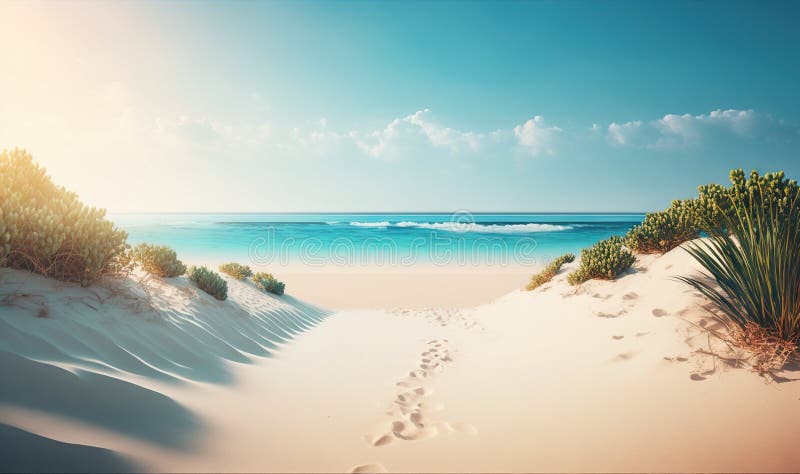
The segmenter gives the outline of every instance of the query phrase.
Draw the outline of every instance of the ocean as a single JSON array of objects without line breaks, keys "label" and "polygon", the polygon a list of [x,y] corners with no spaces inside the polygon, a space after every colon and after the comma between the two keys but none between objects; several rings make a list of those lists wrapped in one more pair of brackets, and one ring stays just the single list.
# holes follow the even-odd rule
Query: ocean
[{"label": "ocean", "polygon": [[129,243],[149,242],[173,247],[181,258],[189,262],[211,262],[234,261],[259,265],[406,265],[423,264],[446,265],[533,265],[545,263],[566,252],[579,253],[581,249],[612,235],[621,235],[644,218],[644,214],[626,214],[472,213],[460,211],[453,213],[411,214],[379,213],[334,214],[330,213],[214,213],[110,214],[109,218],[129,233]]}]

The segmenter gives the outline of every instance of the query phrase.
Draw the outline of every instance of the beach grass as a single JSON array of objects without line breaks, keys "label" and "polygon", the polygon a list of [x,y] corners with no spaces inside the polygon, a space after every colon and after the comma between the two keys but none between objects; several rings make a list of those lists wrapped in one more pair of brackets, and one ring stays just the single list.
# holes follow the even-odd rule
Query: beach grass
[{"label": "beach grass", "polygon": [[558,273],[560,269],[565,263],[569,263],[574,261],[575,255],[571,253],[567,253],[555,259],[541,271],[533,276],[528,284],[525,288],[527,291],[531,291],[548,282]]}]

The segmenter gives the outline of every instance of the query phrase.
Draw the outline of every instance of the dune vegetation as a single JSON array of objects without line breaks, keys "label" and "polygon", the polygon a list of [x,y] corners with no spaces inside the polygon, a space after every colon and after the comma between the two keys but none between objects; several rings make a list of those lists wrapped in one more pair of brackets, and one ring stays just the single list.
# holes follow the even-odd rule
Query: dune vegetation
[{"label": "dune vegetation", "polygon": [[591,247],[582,250],[579,268],[568,275],[568,282],[574,285],[579,284],[591,279],[614,279],[620,274],[631,266],[635,261],[635,256],[623,245],[624,241],[621,237],[613,236],[605,240],[598,242]]},{"label": "dune vegetation", "polygon": [[258,288],[263,291],[279,295],[283,295],[285,288],[285,284],[275,278],[271,273],[259,272],[252,275],[252,280]]},{"label": "dune vegetation", "polygon": [[253,275],[252,269],[248,266],[233,262],[225,263],[219,266],[219,271],[232,277],[238,280],[245,280]]},{"label": "dune vegetation", "polygon": [[528,284],[525,289],[531,291],[548,282],[557,274],[562,266],[566,263],[570,263],[574,261],[575,255],[571,253],[567,253],[555,259],[540,272],[532,276],[531,280]]},{"label": "dune vegetation", "polygon": [[145,243],[141,243],[133,249],[133,259],[136,264],[140,265],[143,270],[152,275],[159,277],[174,277],[182,275],[186,272],[186,266],[178,259],[175,251],[169,247]]},{"label": "dune vegetation", "polygon": [[0,151],[0,264],[14,268],[28,270],[61,280],[77,282],[86,285],[103,275],[124,271],[130,264],[129,248],[126,242],[127,234],[105,218],[105,210],[86,206],[78,198],[76,194],[54,184],[43,168],[34,163],[30,154],[23,150]]},{"label": "dune vegetation", "polygon": [[[755,352],[761,368],[768,370],[782,366],[800,341],[800,190],[796,181],[787,179],[782,171],[762,175],[753,170],[748,177],[740,168],[730,172],[730,187],[714,184],[699,186],[697,198],[673,201],[669,209],[646,214],[642,224],[634,226],[624,237],[614,236],[582,251],[580,267],[568,276],[570,284],[579,284],[591,279],[613,279],[634,263],[636,254],[665,253],[687,242],[685,249],[704,269],[705,274],[699,277],[681,275],[677,278],[693,287],[709,299],[724,317],[718,318],[728,329],[727,340]],[[706,239],[694,240],[703,235]]]},{"label": "dune vegetation", "polygon": [[188,269],[187,273],[188,279],[196,285],[200,289],[217,299],[223,301],[227,299],[227,282],[217,273],[203,266],[193,266]]},{"label": "dune vegetation", "polygon": [[729,331],[745,345],[765,351],[765,360],[782,359],[791,351],[770,339],[786,341],[792,350],[800,339],[800,195],[796,181],[785,179],[783,173],[771,173],[762,177],[753,171],[748,181],[739,173],[732,174],[733,185],[727,196],[726,208],[718,210],[721,217],[716,226],[708,228],[709,239],[688,243],[686,249],[700,264],[707,274],[702,277],[678,277],[711,300],[726,318],[720,318],[728,327]]}]

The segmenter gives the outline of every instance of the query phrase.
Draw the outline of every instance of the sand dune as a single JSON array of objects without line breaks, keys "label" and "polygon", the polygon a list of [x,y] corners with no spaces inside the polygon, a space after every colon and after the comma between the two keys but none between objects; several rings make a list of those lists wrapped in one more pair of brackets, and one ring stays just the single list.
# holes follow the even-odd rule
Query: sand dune
[{"label": "sand dune", "polygon": [[685,252],[679,249],[659,257],[642,257],[634,270],[615,282],[592,281],[576,288],[564,282],[567,269],[534,292],[515,291],[492,302],[466,309],[457,305],[420,308],[412,302],[402,307],[327,312],[287,296],[273,298],[242,282],[230,282],[229,301],[219,302],[191,287],[184,278],[138,283],[138,277],[87,290],[22,272],[3,270],[0,291],[0,374],[7,383],[0,387],[0,436],[14,443],[0,443],[2,469],[16,469],[46,452],[63,459],[63,470],[86,470],[76,459],[84,454],[103,470],[341,472],[475,471],[797,471],[800,467],[796,441],[800,433],[800,369],[796,363],[774,377],[760,376],[747,367],[746,354],[733,352],[713,338],[707,329],[717,328],[699,296],[670,277],[697,271]]}]

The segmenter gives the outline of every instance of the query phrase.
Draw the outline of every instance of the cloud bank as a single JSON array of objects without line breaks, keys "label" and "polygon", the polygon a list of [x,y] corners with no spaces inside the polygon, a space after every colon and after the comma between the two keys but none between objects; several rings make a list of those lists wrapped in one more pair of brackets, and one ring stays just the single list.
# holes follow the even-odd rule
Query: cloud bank
[{"label": "cloud bank", "polygon": [[666,149],[673,150],[704,146],[719,138],[724,139],[762,140],[769,141],[791,141],[798,137],[798,127],[776,119],[767,114],[757,112],[751,109],[746,110],[730,109],[725,110],[719,109],[701,115],[683,114],[668,114],[660,118],[644,122],[639,120],[620,123],[612,122],[607,129],[607,139],[616,146],[629,146],[654,149]]}]

